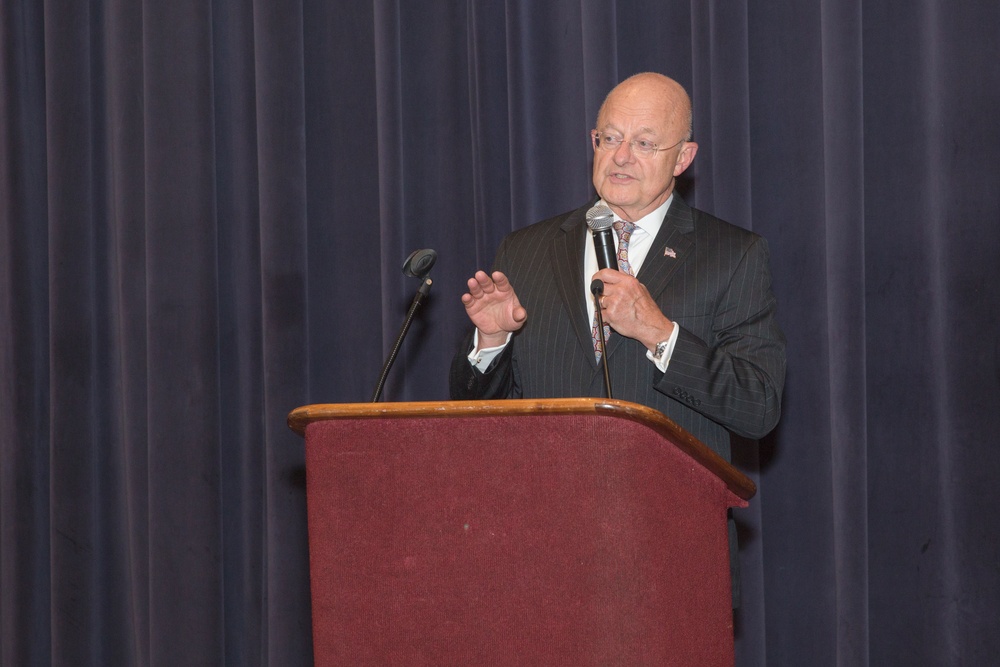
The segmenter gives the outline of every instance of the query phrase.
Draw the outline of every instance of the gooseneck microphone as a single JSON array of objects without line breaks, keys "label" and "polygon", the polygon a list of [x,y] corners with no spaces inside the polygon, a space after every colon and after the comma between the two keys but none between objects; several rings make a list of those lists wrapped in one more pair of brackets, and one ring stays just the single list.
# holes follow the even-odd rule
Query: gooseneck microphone
[{"label": "gooseneck microphone", "polygon": [[591,230],[599,269],[612,268],[618,270],[618,265],[612,229],[614,222],[613,214],[610,208],[602,203],[597,203],[587,211],[586,216],[588,226]]},{"label": "gooseneck microphone", "polygon": [[429,292],[433,282],[428,275],[437,258],[437,252],[431,249],[419,249],[410,254],[403,264],[402,270],[405,275],[419,278],[421,282],[412,302],[401,330],[390,353],[385,362],[371,402],[378,402],[387,377],[417,310]]}]

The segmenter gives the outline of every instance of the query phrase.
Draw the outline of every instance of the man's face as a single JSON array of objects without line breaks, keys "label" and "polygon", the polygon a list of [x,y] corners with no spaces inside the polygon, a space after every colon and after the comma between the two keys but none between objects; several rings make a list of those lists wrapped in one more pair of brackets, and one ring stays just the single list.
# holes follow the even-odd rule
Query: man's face
[{"label": "man's face", "polygon": [[[697,147],[695,143],[681,141],[687,133],[683,113],[674,112],[676,102],[667,91],[655,86],[633,85],[616,89],[607,100],[598,120],[597,132],[621,139],[620,145],[611,150],[595,146],[593,177],[595,189],[604,201],[624,220],[635,221],[652,211],[666,201],[673,189],[676,176],[683,172],[694,158]],[[634,141],[647,141],[662,148],[649,156],[638,156],[629,144]]]}]

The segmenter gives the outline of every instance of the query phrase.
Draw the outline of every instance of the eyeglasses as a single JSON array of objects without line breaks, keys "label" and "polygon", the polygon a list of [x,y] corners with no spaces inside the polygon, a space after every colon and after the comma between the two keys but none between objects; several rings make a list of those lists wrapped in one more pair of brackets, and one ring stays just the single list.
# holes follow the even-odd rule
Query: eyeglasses
[{"label": "eyeglasses", "polygon": [[[628,142],[633,154],[640,157],[647,158],[654,156],[659,151],[670,150],[686,140],[682,139],[670,146],[662,147],[647,140],[639,139]],[[611,151],[617,150],[624,142],[624,138],[605,132],[599,132],[594,129],[591,133],[592,140],[596,149]]]}]

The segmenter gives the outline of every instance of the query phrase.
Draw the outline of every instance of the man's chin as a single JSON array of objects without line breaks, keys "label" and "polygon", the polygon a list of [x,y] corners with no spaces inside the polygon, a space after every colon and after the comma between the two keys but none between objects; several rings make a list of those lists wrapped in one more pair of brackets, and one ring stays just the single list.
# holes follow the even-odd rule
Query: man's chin
[{"label": "man's chin", "polygon": [[610,205],[627,206],[636,201],[635,182],[620,184],[610,183],[606,181],[598,191],[602,199]]},{"label": "man's chin", "polygon": [[620,196],[615,196],[615,193],[609,193],[606,189],[604,192],[600,192],[599,194],[602,200],[610,207],[618,212],[623,209],[627,209],[634,204],[634,199]]}]

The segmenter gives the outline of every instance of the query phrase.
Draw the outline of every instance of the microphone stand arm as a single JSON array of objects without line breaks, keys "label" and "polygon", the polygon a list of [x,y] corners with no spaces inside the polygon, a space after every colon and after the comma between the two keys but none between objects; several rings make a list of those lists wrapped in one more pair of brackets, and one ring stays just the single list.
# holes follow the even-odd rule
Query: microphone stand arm
[{"label": "microphone stand arm", "polygon": [[429,293],[433,281],[428,277],[423,277],[420,286],[415,294],[402,328],[388,357],[385,362],[371,402],[375,403],[379,401],[385,382],[417,310]]},{"label": "microphone stand arm", "polygon": [[606,394],[606,398],[613,399],[606,349],[606,339],[604,331],[604,324],[600,299],[603,294],[604,285],[602,280],[597,279],[592,282],[591,287],[591,291],[594,296],[594,301],[599,341],[601,353],[601,362],[603,371]]}]

